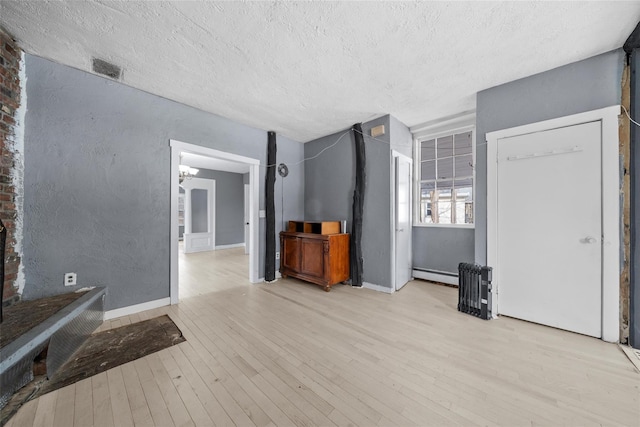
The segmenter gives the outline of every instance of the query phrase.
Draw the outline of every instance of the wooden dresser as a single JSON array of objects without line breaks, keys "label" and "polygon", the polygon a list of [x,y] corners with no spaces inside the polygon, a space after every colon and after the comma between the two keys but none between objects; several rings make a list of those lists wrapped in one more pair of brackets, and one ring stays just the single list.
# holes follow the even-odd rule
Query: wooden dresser
[{"label": "wooden dresser", "polygon": [[340,233],[340,221],[288,221],[288,230],[280,233],[281,264],[280,269],[282,277],[290,276],[322,286],[327,293],[333,285],[349,279],[349,234]]}]

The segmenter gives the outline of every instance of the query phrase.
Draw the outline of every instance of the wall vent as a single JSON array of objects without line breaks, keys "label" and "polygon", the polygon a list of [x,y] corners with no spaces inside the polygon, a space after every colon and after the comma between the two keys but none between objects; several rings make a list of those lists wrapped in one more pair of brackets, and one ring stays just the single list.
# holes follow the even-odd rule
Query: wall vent
[{"label": "wall vent", "polygon": [[120,79],[122,71],[120,67],[100,59],[96,58],[92,58],[92,70],[96,73],[103,75],[116,80]]}]

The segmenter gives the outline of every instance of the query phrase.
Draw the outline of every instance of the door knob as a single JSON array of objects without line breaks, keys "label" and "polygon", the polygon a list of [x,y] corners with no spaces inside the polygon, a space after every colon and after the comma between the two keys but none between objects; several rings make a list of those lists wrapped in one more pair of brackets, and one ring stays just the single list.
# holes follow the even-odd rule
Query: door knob
[{"label": "door knob", "polygon": [[401,232],[405,230],[402,228],[399,229],[396,229],[397,232]]}]

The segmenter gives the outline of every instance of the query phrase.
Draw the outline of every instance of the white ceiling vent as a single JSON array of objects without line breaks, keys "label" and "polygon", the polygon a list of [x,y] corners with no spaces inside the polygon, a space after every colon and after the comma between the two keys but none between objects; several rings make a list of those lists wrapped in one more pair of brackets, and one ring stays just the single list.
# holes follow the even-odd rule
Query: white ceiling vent
[{"label": "white ceiling vent", "polygon": [[96,58],[92,58],[92,70],[96,73],[103,75],[116,80],[120,80],[122,69],[117,66],[106,61]]}]

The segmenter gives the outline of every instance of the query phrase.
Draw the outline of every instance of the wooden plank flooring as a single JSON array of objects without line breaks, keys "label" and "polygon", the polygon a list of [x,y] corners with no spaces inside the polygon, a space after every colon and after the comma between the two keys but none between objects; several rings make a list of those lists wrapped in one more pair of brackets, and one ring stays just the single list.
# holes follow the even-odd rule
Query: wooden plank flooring
[{"label": "wooden plank flooring", "polygon": [[199,269],[195,260],[181,278],[181,303],[104,323],[102,330],[167,313],[181,329],[188,341],[41,397],[25,405],[8,424],[13,427],[37,425],[72,426],[127,425],[154,426],[404,426],[491,425],[512,426],[553,425],[590,426],[640,426],[640,375],[616,344],[509,318],[483,321],[456,311],[457,290],[415,280],[393,295],[336,285],[328,294],[319,287],[292,279],[256,285],[246,283],[246,259],[241,248],[217,256],[223,260],[224,279],[217,276],[214,266]]}]

